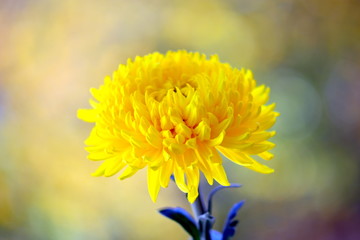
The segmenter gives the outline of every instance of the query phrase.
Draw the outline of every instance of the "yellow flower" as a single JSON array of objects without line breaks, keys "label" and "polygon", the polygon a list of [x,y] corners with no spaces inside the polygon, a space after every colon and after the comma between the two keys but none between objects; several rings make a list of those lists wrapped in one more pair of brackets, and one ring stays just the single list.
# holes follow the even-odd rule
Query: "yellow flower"
[{"label": "yellow flower", "polygon": [[267,140],[276,133],[266,131],[275,123],[278,113],[273,111],[275,104],[263,105],[268,101],[270,89],[263,85],[257,86],[250,70],[239,70],[220,62],[217,56],[212,56],[208,60],[205,55],[183,51],[169,52],[165,55],[155,53],[129,60],[126,65],[120,65],[111,78],[106,77],[103,85],[98,89],[91,88],[91,92],[96,101],[89,100],[93,109],[88,110],[80,109],[77,116],[82,120],[96,124],[86,142],[89,160],[103,160],[102,164],[93,175],[110,177],[125,168],[119,178],[124,179],[131,176],[141,169],[147,167],[148,189],[152,200],[156,201],[160,187],[167,188],[172,173],[179,189],[188,194],[188,199],[191,203],[197,198],[200,175],[201,171],[210,185],[214,179],[221,185],[229,185],[219,152],[235,163],[261,173],[272,173],[272,169],[255,161],[250,155],[257,155],[266,160],[270,160],[274,156],[267,151],[275,146]]}]

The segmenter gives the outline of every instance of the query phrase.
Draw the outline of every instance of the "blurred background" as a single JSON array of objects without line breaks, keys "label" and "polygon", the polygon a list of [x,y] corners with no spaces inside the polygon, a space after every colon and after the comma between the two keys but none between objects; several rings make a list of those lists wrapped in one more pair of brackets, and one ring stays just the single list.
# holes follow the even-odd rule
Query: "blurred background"
[{"label": "blurred background", "polygon": [[157,213],[157,208],[179,206],[189,209],[186,199],[173,185],[161,191],[157,203],[153,204],[147,192],[145,170],[122,182],[115,178],[95,178],[90,176],[100,163],[87,161],[83,142],[93,126],[76,119],[77,108],[88,108],[89,88],[100,86],[105,76],[110,74],[129,58],[154,52],[181,49],[219,55],[221,61],[230,63],[234,67],[252,69],[259,84],[267,84],[272,88],[271,102],[277,102],[277,109],[281,114],[274,128],[278,133],[273,140],[278,146],[272,151],[277,156],[268,164],[277,171],[271,175],[262,175],[232,164],[226,165],[230,181],[244,184],[241,189],[225,190],[215,198],[214,214],[217,219],[215,227],[220,230],[228,209],[236,202],[246,198],[246,203],[239,213],[240,225],[235,239],[268,240],[290,239],[295,240],[349,240],[360,239],[360,205],[359,184],[360,176],[360,2],[356,0],[206,0],[189,1],[185,0],[165,1],[160,0],[108,1],[0,0],[0,239],[70,240],[75,239],[148,239],[187,239],[187,235],[179,226]]}]

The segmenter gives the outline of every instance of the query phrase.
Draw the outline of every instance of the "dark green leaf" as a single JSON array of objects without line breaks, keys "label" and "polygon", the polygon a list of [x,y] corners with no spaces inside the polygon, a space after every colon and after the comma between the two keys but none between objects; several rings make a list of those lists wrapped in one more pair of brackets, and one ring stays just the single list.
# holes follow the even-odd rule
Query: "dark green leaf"
[{"label": "dark green leaf", "polygon": [[167,208],[159,210],[160,213],[165,216],[173,220],[182,226],[190,235],[195,240],[200,240],[200,233],[198,229],[194,219],[193,218],[187,211],[182,208],[178,207],[174,207],[176,208]]}]

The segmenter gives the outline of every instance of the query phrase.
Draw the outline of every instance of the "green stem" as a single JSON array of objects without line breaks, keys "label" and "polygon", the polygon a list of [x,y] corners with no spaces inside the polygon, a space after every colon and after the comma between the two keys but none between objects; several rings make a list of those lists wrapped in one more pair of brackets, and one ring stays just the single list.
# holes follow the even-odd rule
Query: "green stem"
[{"label": "green stem", "polygon": [[199,216],[205,213],[205,210],[204,205],[200,191],[199,190],[199,195],[195,201],[195,202],[191,204],[191,207],[194,214],[197,221],[199,220]]},{"label": "green stem", "polygon": [[[191,204],[192,210],[195,218],[199,225],[201,224],[199,220],[199,217],[204,214],[206,213],[206,211],[201,194],[200,189],[199,190],[199,195],[193,204]],[[201,233],[200,240],[211,240],[210,231],[210,229],[208,229],[204,226],[205,225],[201,226],[199,230],[201,231]]]}]

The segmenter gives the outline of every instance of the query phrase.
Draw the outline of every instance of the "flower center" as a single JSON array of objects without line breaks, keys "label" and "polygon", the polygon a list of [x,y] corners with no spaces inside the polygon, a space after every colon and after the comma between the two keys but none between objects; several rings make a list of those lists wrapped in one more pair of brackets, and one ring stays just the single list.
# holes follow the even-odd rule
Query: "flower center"
[{"label": "flower center", "polygon": [[190,91],[195,92],[193,91],[197,88],[190,83],[184,83],[180,85],[175,84],[168,82],[165,84],[160,88],[156,89],[152,89],[151,94],[152,97],[159,102],[162,102],[165,97],[171,92],[176,93],[181,93],[182,96],[186,98],[187,97],[188,97]]}]

